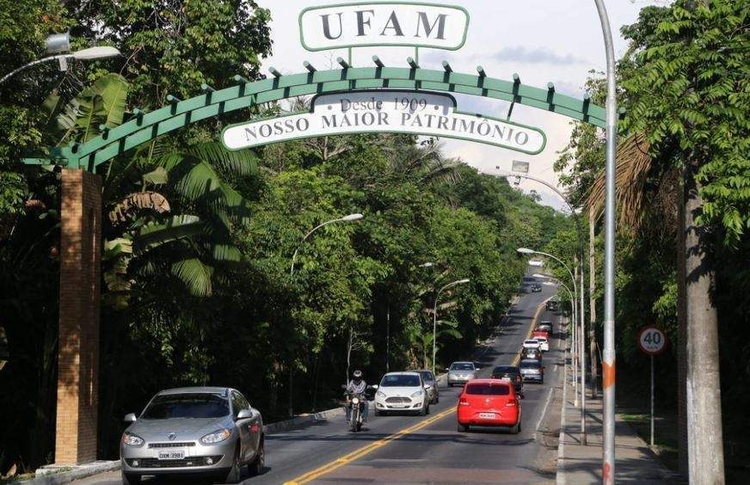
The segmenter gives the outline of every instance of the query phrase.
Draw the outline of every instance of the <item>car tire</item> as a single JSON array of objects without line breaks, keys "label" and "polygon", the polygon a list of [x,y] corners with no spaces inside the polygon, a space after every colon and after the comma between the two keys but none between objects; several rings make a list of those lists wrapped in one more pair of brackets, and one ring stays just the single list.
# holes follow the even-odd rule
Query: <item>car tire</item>
[{"label": "car tire", "polygon": [[462,432],[468,432],[469,430],[469,426],[467,425],[463,425],[460,423],[458,423],[457,426],[457,431]]},{"label": "car tire", "polygon": [[512,435],[513,434],[519,434],[520,430],[520,420],[516,425],[512,427],[510,431]]},{"label": "car tire", "polygon": [[123,485],[133,485],[140,484],[142,479],[141,475],[122,472],[121,474],[122,480]]},{"label": "car tire", "polygon": [[434,403],[437,404],[439,403],[439,394],[436,394],[435,400]]},{"label": "car tire", "polygon": [[428,415],[430,414],[430,404],[428,400],[428,403],[426,405],[426,409],[425,414]]},{"label": "car tire", "polygon": [[232,484],[240,482],[241,476],[242,467],[240,462],[239,449],[239,444],[238,442],[232,463],[232,465],[227,474],[223,482]]},{"label": "car tire", "polygon": [[425,416],[427,413],[427,407],[424,405],[423,405],[418,412],[418,415],[421,416]]},{"label": "car tire", "polygon": [[261,436],[258,449],[256,456],[250,464],[248,465],[248,469],[251,476],[257,476],[263,473],[265,466],[265,449],[264,438],[265,437]]}]

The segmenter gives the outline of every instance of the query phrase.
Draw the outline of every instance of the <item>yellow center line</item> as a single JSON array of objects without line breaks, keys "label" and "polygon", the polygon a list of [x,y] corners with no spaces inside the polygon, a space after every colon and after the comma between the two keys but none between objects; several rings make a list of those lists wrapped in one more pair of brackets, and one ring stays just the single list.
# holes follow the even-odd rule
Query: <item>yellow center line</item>
[{"label": "yellow center line", "polygon": [[284,485],[302,485],[334,471],[343,466],[372,452],[389,443],[416,431],[420,430],[455,412],[455,409],[451,407],[413,426],[381,439],[343,456],[316,469],[285,483]]}]

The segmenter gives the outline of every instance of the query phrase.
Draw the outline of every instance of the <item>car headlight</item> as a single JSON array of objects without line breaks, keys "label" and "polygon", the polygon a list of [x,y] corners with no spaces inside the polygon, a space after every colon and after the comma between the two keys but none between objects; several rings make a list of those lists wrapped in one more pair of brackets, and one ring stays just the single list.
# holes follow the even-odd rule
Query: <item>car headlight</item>
[{"label": "car headlight", "polygon": [[359,398],[355,397],[353,397],[351,401],[352,401],[353,404],[358,404],[359,402]]},{"label": "car headlight", "polygon": [[125,431],[122,436],[122,443],[129,446],[142,446],[144,442],[142,438],[134,434]]},{"label": "car headlight", "polygon": [[414,398],[415,398],[419,397],[423,395],[423,391],[421,390],[419,390],[415,392],[409,397]]},{"label": "car headlight", "polygon": [[376,395],[379,397],[385,398],[386,396],[386,394],[385,393],[381,391],[377,391]]},{"label": "car headlight", "polygon": [[231,430],[227,429],[221,429],[206,435],[200,438],[200,442],[207,445],[212,444],[219,443],[227,439],[231,436]]}]

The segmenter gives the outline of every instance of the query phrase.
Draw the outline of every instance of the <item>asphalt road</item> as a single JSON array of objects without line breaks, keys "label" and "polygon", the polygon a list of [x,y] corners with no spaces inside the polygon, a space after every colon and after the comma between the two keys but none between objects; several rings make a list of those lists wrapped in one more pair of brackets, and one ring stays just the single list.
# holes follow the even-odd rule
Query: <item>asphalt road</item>
[{"label": "asphalt road", "polygon": [[[493,365],[513,363],[535,317],[554,321],[550,350],[544,357],[546,369],[544,385],[526,383],[521,434],[513,435],[505,431],[472,428],[468,433],[457,431],[455,413],[459,388],[441,387],[439,404],[431,406],[431,414],[426,416],[377,416],[371,411],[369,421],[360,433],[349,432],[342,417],[315,423],[303,428],[266,436],[266,470],[260,477],[246,478],[244,484],[316,483],[430,483],[453,484],[504,483],[553,483],[555,478],[556,442],[550,443],[550,432],[543,431],[555,425],[549,421],[559,420],[559,406],[551,404],[555,386],[560,383],[563,359],[563,343],[559,338],[559,316],[545,312],[543,302],[555,292],[555,287],[543,286],[542,293],[524,293],[486,347],[479,349],[473,359],[482,365],[479,377],[489,376]],[[119,484],[119,472],[103,474],[76,482],[86,484]]]}]

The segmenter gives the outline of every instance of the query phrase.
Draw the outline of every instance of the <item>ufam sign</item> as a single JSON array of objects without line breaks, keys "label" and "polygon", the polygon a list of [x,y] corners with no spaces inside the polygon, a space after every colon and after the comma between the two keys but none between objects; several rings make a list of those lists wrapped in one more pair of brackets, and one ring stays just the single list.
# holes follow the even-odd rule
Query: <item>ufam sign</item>
[{"label": "ufam sign", "polygon": [[306,50],[314,51],[348,47],[379,46],[409,46],[456,50],[463,46],[466,38],[469,20],[469,13],[461,7],[418,3],[394,2],[383,2],[368,4],[343,4],[314,7],[303,10],[299,17],[301,43]]},{"label": "ufam sign", "polygon": [[464,139],[501,147],[530,154],[541,153],[546,143],[546,136],[542,131],[531,127],[474,114],[457,112],[454,97],[445,94],[391,90],[375,90],[320,95],[312,99],[311,111],[235,125],[226,128],[222,134],[222,141],[228,149],[235,150],[295,139],[345,134],[383,132],[393,132]]}]

